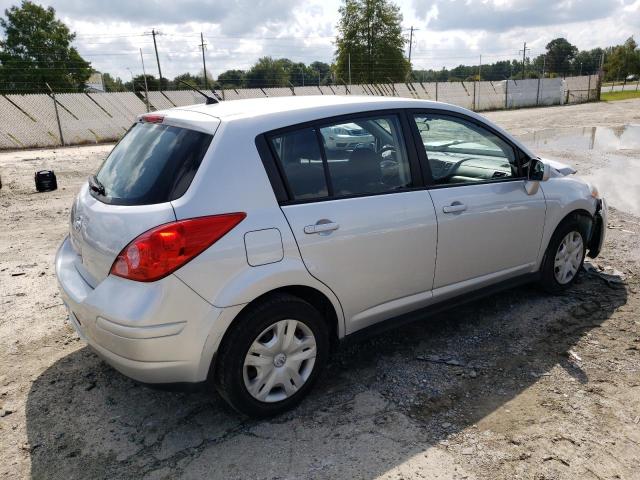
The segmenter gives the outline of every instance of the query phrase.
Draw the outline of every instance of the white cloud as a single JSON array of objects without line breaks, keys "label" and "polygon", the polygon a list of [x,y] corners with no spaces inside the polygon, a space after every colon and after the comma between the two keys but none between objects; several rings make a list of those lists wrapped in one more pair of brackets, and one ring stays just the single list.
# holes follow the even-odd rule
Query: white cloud
[{"label": "white cloud", "polygon": [[[227,69],[247,69],[261,56],[287,57],[295,61],[333,61],[333,43],[341,0],[309,0],[302,2],[291,0],[177,0],[171,2],[156,0],[110,0],[106,2],[93,2],[85,0],[38,0],[44,4],[53,6],[61,18],[78,34],[75,45],[97,70],[107,71],[126,79],[142,72],[139,49],[143,51],[147,72],[158,76],[151,36],[142,35],[155,27],[164,34],[156,38],[164,77],[171,78],[186,71],[194,73],[201,71],[200,32],[205,32],[207,67],[215,75]],[[416,68],[438,68],[475,63],[482,53],[483,63],[516,57],[525,40],[533,55],[543,51],[547,41],[562,35],[582,49],[622,43],[628,36],[640,34],[640,0],[396,0],[404,17],[403,25],[408,29],[411,25],[419,29],[414,36],[412,59]],[[0,0],[0,9],[7,8],[20,0]]]},{"label": "white cloud", "polygon": [[[504,31],[518,27],[530,27],[570,23],[607,17],[620,6],[620,1],[613,0],[492,0],[413,0],[413,6],[420,18],[424,18],[430,28],[437,30],[461,29],[499,31]],[[437,14],[427,18],[428,14],[433,11],[433,6],[437,7]]]}]

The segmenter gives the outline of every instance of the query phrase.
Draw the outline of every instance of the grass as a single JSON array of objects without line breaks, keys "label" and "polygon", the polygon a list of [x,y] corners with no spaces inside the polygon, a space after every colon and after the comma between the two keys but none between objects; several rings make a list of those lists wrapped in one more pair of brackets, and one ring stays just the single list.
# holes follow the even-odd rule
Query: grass
[{"label": "grass", "polygon": [[631,99],[640,98],[640,90],[638,91],[629,91],[607,92],[601,92],[601,100],[606,101],[613,101]]}]

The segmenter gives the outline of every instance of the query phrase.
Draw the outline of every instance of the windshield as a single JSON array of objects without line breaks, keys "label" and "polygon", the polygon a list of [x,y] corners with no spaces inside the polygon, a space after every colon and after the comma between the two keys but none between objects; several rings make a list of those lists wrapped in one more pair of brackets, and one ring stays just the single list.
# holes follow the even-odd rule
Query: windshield
[{"label": "windshield", "polygon": [[461,121],[455,122],[450,119],[426,116],[416,116],[415,121],[427,151],[446,151],[454,153],[494,156],[500,157],[504,156],[505,148],[501,147],[501,141],[494,135],[490,134],[468,122]]},{"label": "windshield", "polygon": [[200,165],[213,137],[213,135],[167,125],[147,123],[136,123],[110,153],[95,177],[100,188],[91,190],[91,194],[103,202],[124,205],[141,205],[161,203],[177,199],[185,193]]}]

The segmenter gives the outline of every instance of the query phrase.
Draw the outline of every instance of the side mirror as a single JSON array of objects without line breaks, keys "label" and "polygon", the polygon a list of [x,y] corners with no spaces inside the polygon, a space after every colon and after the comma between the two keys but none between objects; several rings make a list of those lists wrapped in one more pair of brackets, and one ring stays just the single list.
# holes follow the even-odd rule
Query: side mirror
[{"label": "side mirror", "polygon": [[550,177],[550,166],[538,159],[531,159],[528,172],[529,172],[529,180],[534,181],[547,181]]},{"label": "side mirror", "polygon": [[549,165],[537,159],[530,159],[528,174],[528,179],[523,184],[528,195],[535,195],[539,189],[539,182],[546,181],[550,178],[551,171]]}]

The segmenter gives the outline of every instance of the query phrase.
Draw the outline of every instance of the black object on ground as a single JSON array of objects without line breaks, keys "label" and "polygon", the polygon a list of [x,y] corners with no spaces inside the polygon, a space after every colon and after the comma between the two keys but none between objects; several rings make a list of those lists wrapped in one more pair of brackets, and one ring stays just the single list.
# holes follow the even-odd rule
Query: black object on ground
[{"label": "black object on ground", "polygon": [[39,192],[43,192],[52,191],[57,189],[57,180],[55,174],[52,170],[43,170],[35,173],[35,178],[36,190]]}]

